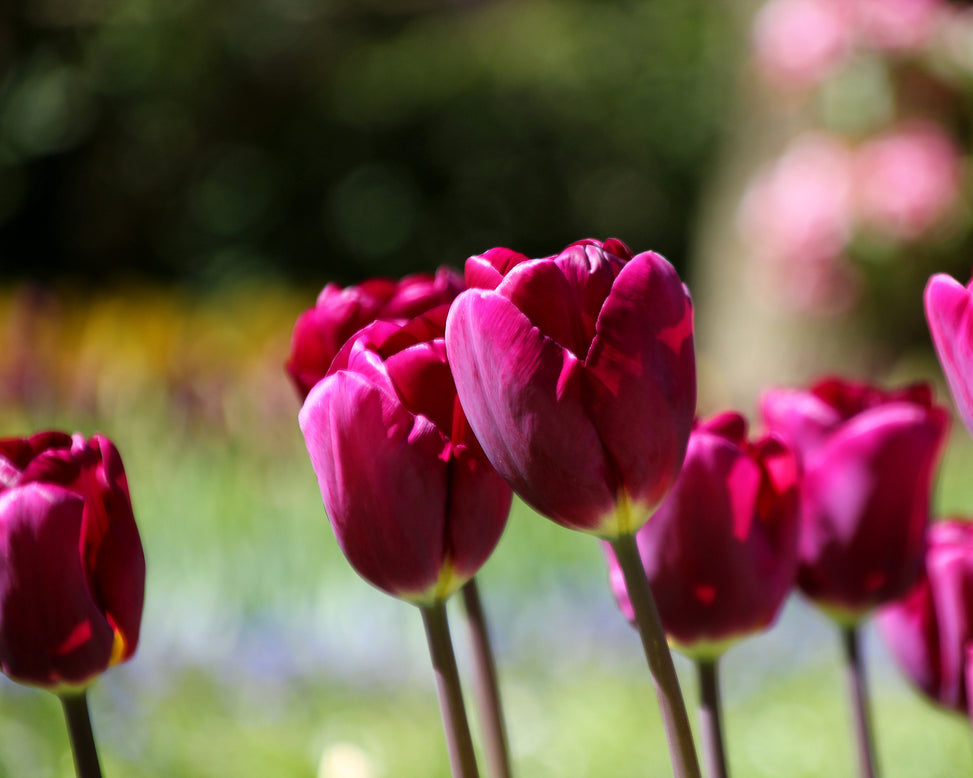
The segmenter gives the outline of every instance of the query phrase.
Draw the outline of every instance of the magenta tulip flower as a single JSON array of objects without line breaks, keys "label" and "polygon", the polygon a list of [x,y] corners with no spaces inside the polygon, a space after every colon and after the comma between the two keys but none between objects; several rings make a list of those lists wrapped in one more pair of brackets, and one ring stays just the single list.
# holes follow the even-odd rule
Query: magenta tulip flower
[{"label": "magenta tulip flower", "polygon": [[[697,426],[691,435],[682,471],[667,498],[635,537],[670,644],[692,658],[713,659],[738,640],[771,625],[794,584],[797,565],[799,469],[796,456],[774,434],[749,442],[746,419],[736,413],[723,413]],[[606,546],[613,589],[622,611],[631,620],[633,616],[623,577],[611,549]]]},{"label": "magenta tulip flower", "polygon": [[441,268],[433,275],[424,273],[407,276],[399,281],[383,278],[370,279],[356,286],[344,288],[332,283],[324,287],[315,306],[304,312],[296,321],[292,336],[291,353],[285,367],[301,400],[305,399],[313,386],[326,375],[332,361],[344,343],[361,328],[378,319],[412,318],[440,305],[449,303],[465,288],[462,277],[451,269]]},{"label": "magenta tulip flower", "polygon": [[442,600],[466,582],[488,558],[503,531],[511,502],[511,490],[491,467],[470,430],[460,406],[446,357],[443,329],[448,306],[442,306],[407,323],[378,321],[361,330],[337,355],[326,378],[313,387],[300,413],[299,421],[330,521],[343,552],[361,576],[387,593],[418,604]]},{"label": "magenta tulip flower", "polygon": [[495,249],[466,263],[468,290],[455,299],[446,326],[446,343],[459,397],[474,432],[495,468],[531,506],[563,525],[607,538],[635,532],[664,498],[679,472],[692,424],[696,394],[692,309],[689,294],[669,262],[650,251],[634,256],[622,242],[585,240],[571,245],[557,256],[532,260],[508,249]]},{"label": "magenta tulip flower", "polygon": [[948,275],[938,274],[931,277],[926,287],[924,297],[926,318],[936,351],[961,417],[969,430],[973,433],[973,282],[965,287]]},{"label": "magenta tulip flower", "polygon": [[903,597],[882,609],[877,617],[880,631],[902,671],[919,689],[938,704],[973,717],[969,687],[973,677],[973,545],[973,523],[962,520],[948,520],[934,523],[930,529],[923,573],[920,578]]},{"label": "magenta tulip flower", "polygon": [[81,436],[47,431],[26,439],[0,439],[0,669],[14,680],[60,693],[77,693],[110,666],[129,659],[137,648],[143,603],[145,564],[122,463],[116,447],[99,434],[86,441]]},{"label": "magenta tulip flower", "polygon": [[798,584],[803,593],[843,623],[855,623],[871,609],[900,595],[910,586],[920,568],[929,513],[932,480],[944,443],[948,425],[947,411],[933,403],[930,387],[921,384],[890,392],[863,384],[829,377],[807,390],[774,389],[765,393],[760,404],[766,425],[790,442],[803,460],[802,515]]}]

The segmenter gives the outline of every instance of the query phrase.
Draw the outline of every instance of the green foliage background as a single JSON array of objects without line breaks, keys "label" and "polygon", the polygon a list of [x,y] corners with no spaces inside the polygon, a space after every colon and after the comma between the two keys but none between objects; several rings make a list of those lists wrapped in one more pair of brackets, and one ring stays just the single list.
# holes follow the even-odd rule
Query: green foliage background
[{"label": "green foliage background", "polygon": [[110,283],[136,276],[210,286],[244,274],[345,281],[453,264],[497,244],[541,256],[582,236],[621,235],[634,246],[655,248],[681,264],[686,258],[694,206],[721,131],[741,35],[731,33],[727,9],[701,0],[676,3],[623,0],[593,4],[574,0],[434,1],[255,0],[246,4],[213,0],[12,0],[0,9],[0,161],[0,273],[5,276]]}]

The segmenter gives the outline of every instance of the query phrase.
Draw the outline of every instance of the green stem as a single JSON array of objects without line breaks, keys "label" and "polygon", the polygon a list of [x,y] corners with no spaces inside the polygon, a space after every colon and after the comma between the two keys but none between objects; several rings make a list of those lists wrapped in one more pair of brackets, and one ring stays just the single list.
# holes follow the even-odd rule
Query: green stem
[{"label": "green stem", "polygon": [[89,711],[85,692],[74,694],[66,694],[59,697],[65,715],[76,771],[78,778],[101,778],[101,772],[90,720]]},{"label": "green stem", "polygon": [[701,778],[687,712],[661,622],[633,534],[624,534],[610,542],[623,575],[648,664],[653,679],[665,729],[673,771],[675,778]]},{"label": "green stem", "polygon": [[858,626],[838,626],[841,632],[848,690],[851,699],[858,755],[860,778],[876,778],[878,773],[874,757],[874,748],[872,736],[864,660],[861,651]]},{"label": "green stem", "polygon": [[700,701],[699,713],[703,745],[703,751],[709,778],[728,778],[728,773],[725,752],[722,721],[722,709],[719,685],[719,676],[718,659],[696,661],[699,681]]},{"label": "green stem", "polygon": [[511,778],[510,760],[495,663],[487,624],[475,578],[471,578],[461,590],[468,623],[474,670],[474,686],[477,705],[483,733],[483,742],[489,775],[493,778]]},{"label": "green stem", "polygon": [[448,627],[445,603],[441,601],[432,605],[420,607],[425,628],[435,679],[453,778],[478,778],[478,771],[469,728],[464,706],[458,672]]}]

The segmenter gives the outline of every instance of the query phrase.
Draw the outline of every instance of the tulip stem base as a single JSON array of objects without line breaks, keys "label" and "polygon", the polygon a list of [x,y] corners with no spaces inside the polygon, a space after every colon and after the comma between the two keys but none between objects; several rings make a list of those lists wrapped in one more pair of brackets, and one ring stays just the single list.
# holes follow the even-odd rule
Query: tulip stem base
[{"label": "tulip stem base", "polygon": [[708,778],[728,778],[728,773],[725,752],[722,719],[722,706],[719,686],[718,659],[711,660],[696,660],[696,666],[698,675],[700,700],[699,713],[704,758],[706,763]]},{"label": "tulip stem base", "polygon": [[78,778],[101,778],[101,772],[91,724],[86,694],[82,692],[78,694],[66,694],[59,697],[62,705],[67,725],[76,771]]},{"label": "tulip stem base", "polygon": [[876,778],[878,774],[875,761],[864,660],[861,650],[859,629],[855,626],[840,626],[843,647],[847,684],[851,701],[857,745],[860,778]]},{"label": "tulip stem base", "polygon": [[670,758],[675,778],[700,778],[700,772],[687,712],[659,615],[633,534],[623,534],[610,542],[623,575],[646,657],[655,687],[669,748]]},{"label": "tulip stem base", "polygon": [[462,695],[462,691],[448,626],[445,603],[440,601],[433,605],[420,607],[425,628],[435,679],[453,778],[478,778],[478,769]]},{"label": "tulip stem base", "polygon": [[511,770],[506,730],[503,715],[496,668],[487,624],[475,577],[465,584],[461,591],[469,629],[470,641],[474,669],[475,697],[482,729],[484,750],[489,774],[492,778],[511,778]]}]

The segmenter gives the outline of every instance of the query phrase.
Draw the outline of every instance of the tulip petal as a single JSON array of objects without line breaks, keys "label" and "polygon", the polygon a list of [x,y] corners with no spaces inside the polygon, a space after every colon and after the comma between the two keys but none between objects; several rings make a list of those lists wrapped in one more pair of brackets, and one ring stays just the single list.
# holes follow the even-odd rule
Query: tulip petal
[{"label": "tulip petal", "polygon": [[95,434],[85,446],[95,455],[94,465],[83,471],[85,504],[81,534],[81,552],[93,593],[112,626],[117,630],[123,642],[122,651],[115,661],[123,661],[132,657],[138,642],[144,599],[145,559],[132,508],[122,461],[116,447],[106,438]]},{"label": "tulip petal", "polygon": [[538,511],[567,526],[596,532],[604,516],[613,510],[615,497],[614,478],[596,433],[581,403],[581,365],[576,358],[538,330],[511,302],[493,291],[471,290],[460,295],[451,307],[446,330],[447,351],[459,398],[471,426],[490,462],[515,490]]},{"label": "tulip petal", "polygon": [[598,317],[596,334],[587,359],[583,393],[584,403],[627,495],[651,510],[660,502],[678,475],[692,426],[696,402],[696,383],[691,302],[685,289],[671,265],[653,251],[636,255],[619,273]]},{"label": "tulip petal", "polygon": [[468,449],[455,449],[450,465],[449,519],[447,523],[449,554],[457,573],[465,579],[471,578],[487,560],[501,537],[512,502],[512,492],[505,482],[489,463],[479,458],[476,453]]},{"label": "tulip petal", "polygon": [[61,486],[33,483],[4,492],[0,497],[0,665],[5,673],[20,681],[46,687],[56,687],[62,684],[81,685],[108,667],[115,634],[91,595],[78,551],[84,503],[81,497]]},{"label": "tulip petal", "polygon": [[909,679],[925,693],[934,699],[938,698],[941,685],[940,648],[933,603],[928,581],[924,578],[919,581],[900,599],[881,609],[876,620],[885,640],[897,662]]},{"label": "tulip petal", "polygon": [[799,585],[809,597],[842,610],[860,613],[899,595],[909,586],[918,570],[928,518],[932,474],[941,452],[947,419],[943,411],[895,401],[860,414],[841,427],[818,451],[807,459],[803,488],[803,520]]},{"label": "tulip petal", "polygon": [[377,387],[354,373],[343,371],[324,378],[309,395],[298,417],[331,524],[342,550],[362,577],[390,594],[408,599],[423,595],[437,581],[444,557],[447,481],[447,465],[441,457],[446,441],[430,420],[410,414],[394,395]]},{"label": "tulip petal", "polygon": [[811,392],[789,389],[773,388],[764,392],[759,400],[760,412],[765,426],[780,433],[803,456],[808,456],[822,446],[829,434],[843,421],[841,414],[832,406]]},{"label": "tulip petal", "polygon": [[790,533],[753,521],[762,480],[761,468],[736,445],[717,435],[696,431],[690,441],[686,461],[673,490],[637,536],[640,551],[667,633],[686,651],[701,643],[701,650],[723,649],[733,640],[766,627],[775,618],[793,584],[796,567],[796,510],[781,519],[790,525]]},{"label": "tulip petal", "polygon": [[959,412],[968,429],[973,433],[973,309],[970,290],[945,274],[936,274],[929,280],[924,293],[925,312],[933,342]]}]

